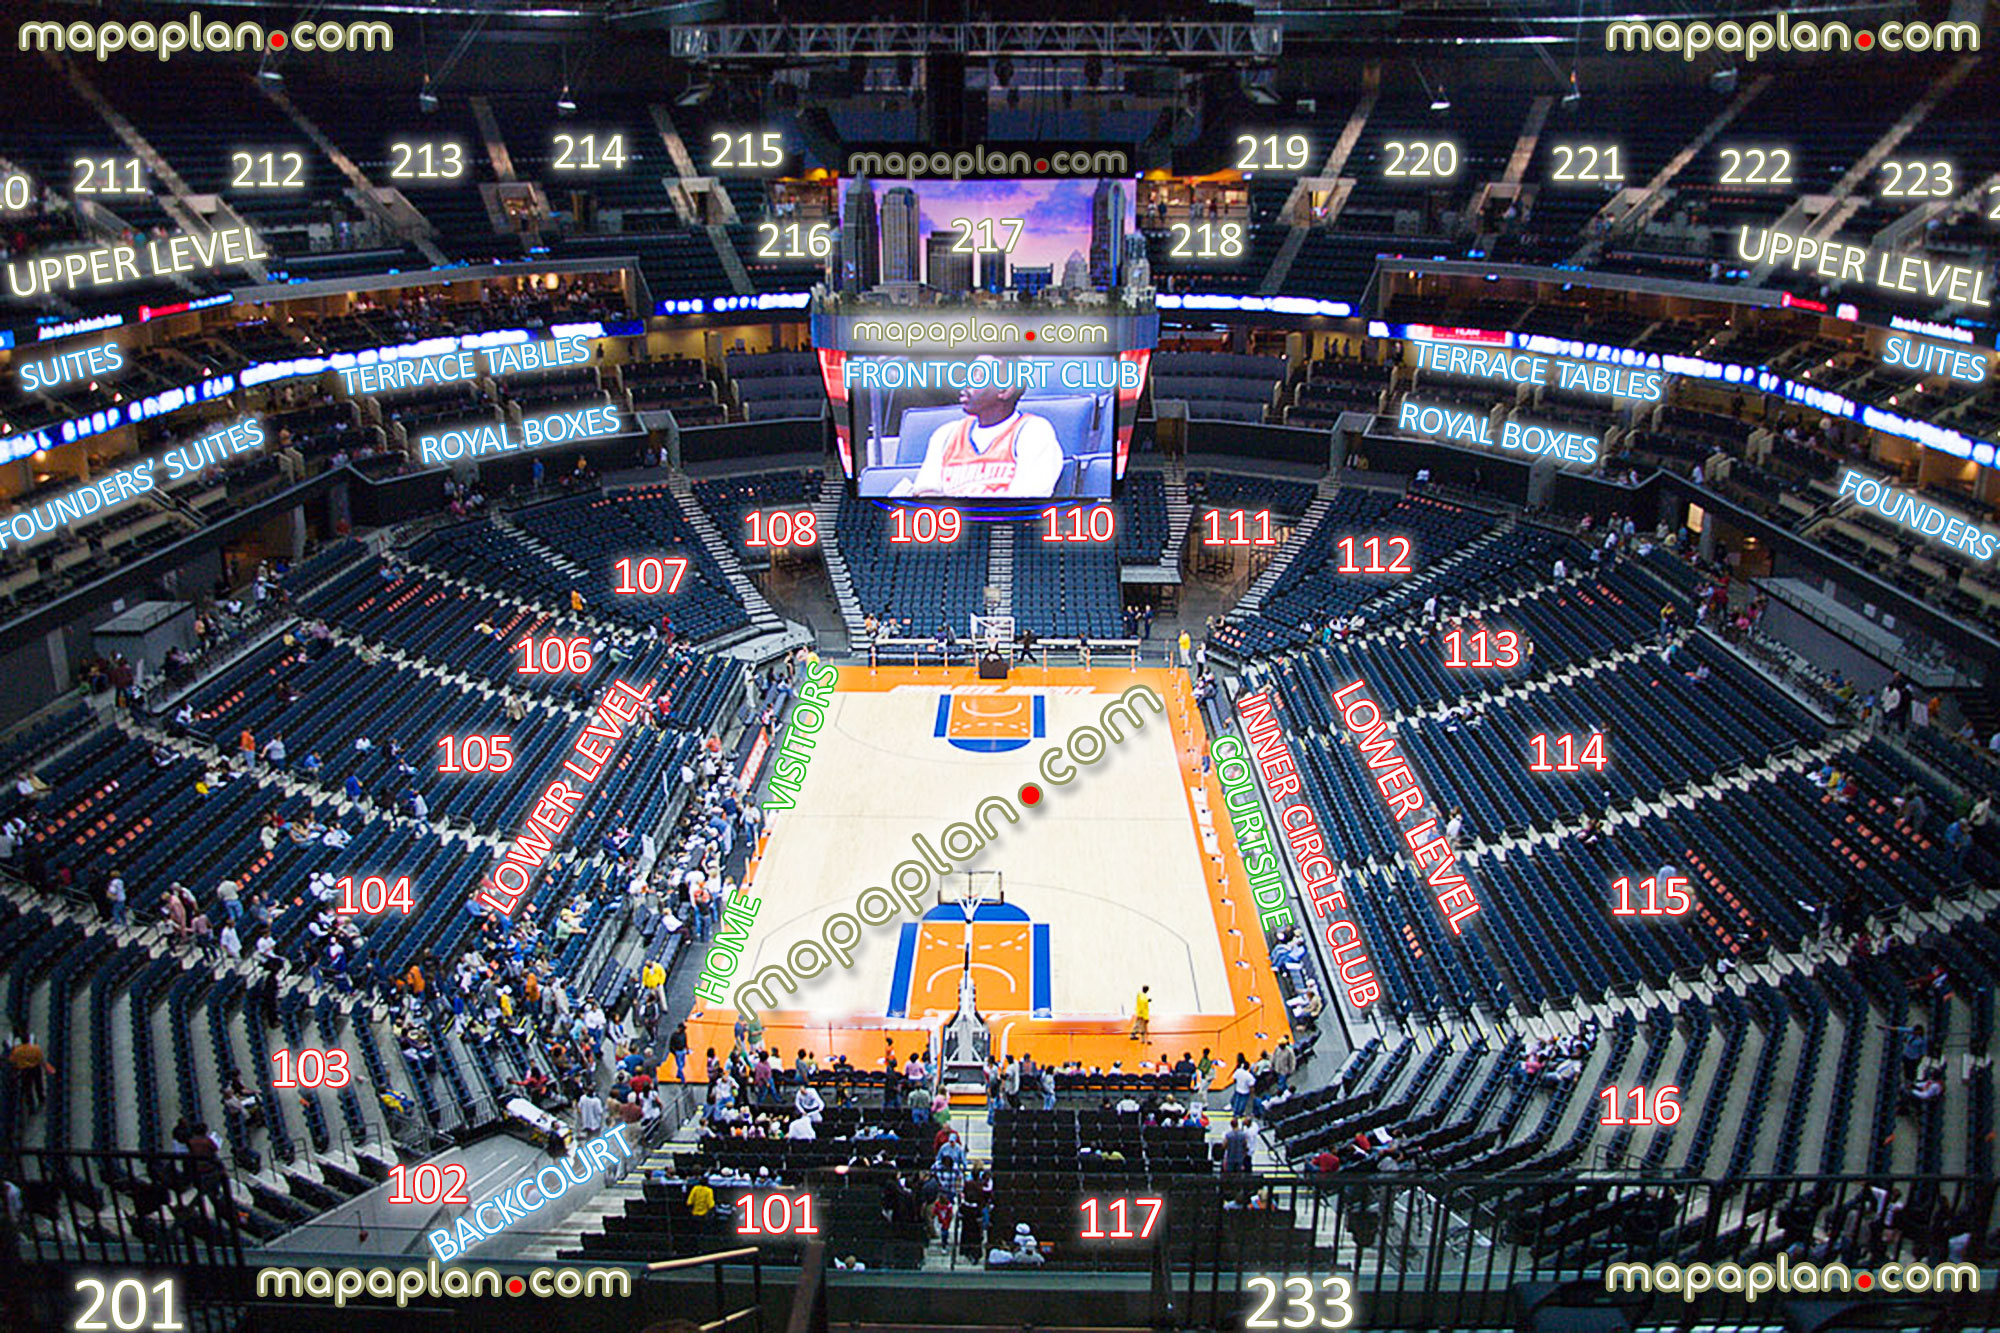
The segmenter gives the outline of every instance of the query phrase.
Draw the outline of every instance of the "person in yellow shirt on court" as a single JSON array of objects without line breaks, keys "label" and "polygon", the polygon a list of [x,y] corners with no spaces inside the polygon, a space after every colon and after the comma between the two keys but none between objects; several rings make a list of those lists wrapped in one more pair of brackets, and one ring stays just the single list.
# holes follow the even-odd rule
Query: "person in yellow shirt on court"
[{"label": "person in yellow shirt on court", "polygon": [[573,613],[581,613],[585,607],[585,600],[579,590],[573,588],[570,593],[570,602]]},{"label": "person in yellow shirt on court", "polygon": [[1151,1003],[1149,986],[1142,986],[1135,998],[1135,1019],[1130,1036],[1135,1040],[1146,1040],[1149,1030]]}]

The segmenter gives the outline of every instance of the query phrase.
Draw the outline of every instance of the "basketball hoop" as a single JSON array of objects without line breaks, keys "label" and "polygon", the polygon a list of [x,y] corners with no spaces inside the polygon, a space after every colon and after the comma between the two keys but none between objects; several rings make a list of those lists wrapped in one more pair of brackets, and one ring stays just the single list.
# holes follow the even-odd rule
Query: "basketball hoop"
[{"label": "basketball hoop", "polygon": [[970,634],[977,641],[994,643],[1014,641],[1016,632],[1015,616],[1010,615],[976,615],[970,616]]}]

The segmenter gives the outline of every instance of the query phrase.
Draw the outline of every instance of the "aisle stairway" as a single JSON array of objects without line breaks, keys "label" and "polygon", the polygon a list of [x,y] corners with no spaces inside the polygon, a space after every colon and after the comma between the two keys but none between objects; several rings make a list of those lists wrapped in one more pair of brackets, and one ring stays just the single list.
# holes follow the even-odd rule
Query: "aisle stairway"
[{"label": "aisle stairway", "polygon": [[1287,540],[1263,571],[1249,587],[1234,609],[1237,614],[1246,615],[1256,612],[1297,555],[1310,541],[1312,534],[1331,508],[1331,492],[1324,482],[1320,492],[1310,504]]},{"label": "aisle stairway", "polygon": [[1014,549],[1017,524],[1000,522],[992,527],[986,583],[987,588],[998,592],[998,600],[989,604],[988,613],[1001,616],[1013,615]]},{"label": "aisle stairway", "polygon": [[751,620],[749,628],[708,646],[712,652],[749,639],[762,639],[775,635],[790,638],[796,629],[777,614],[762,593],[744,572],[735,551],[719,532],[707,513],[697,501],[685,473],[675,470],[669,479],[669,487],[682,516],[723,571],[732,593],[743,605]]},{"label": "aisle stairway", "polygon": [[855,591],[851,575],[837,538],[841,502],[846,482],[836,471],[828,470],[822,481],[821,492],[813,507],[820,539],[820,550],[840,614],[847,631],[849,643],[859,651],[866,643],[865,615]]},{"label": "aisle stairway", "polygon": [[1185,466],[1176,459],[1162,473],[1168,522],[1168,537],[1160,559],[1160,568],[1176,582],[1180,580],[1180,569],[1188,533],[1193,521],[1194,508],[1189,497]]}]

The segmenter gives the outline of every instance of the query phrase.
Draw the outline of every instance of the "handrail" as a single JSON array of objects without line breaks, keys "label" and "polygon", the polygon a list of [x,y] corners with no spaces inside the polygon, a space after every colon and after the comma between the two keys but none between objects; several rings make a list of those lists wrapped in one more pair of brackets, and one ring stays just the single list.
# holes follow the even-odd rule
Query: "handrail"
[{"label": "handrail", "polygon": [[[714,1319],[700,1326],[703,1333],[714,1333],[748,1316],[757,1330],[761,1333],[763,1300],[761,1251],[753,1245],[705,1254],[648,1263],[646,1272],[653,1273],[680,1270],[705,1266],[713,1270]],[[736,1259],[746,1259],[751,1268],[751,1299],[748,1306],[725,1312],[727,1294],[724,1276],[724,1264]]]},{"label": "handrail", "polygon": [[826,1333],[828,1323],[825,1273],[826,1269],[826,1249],[824,1240],[815,1239],[809,1243],[802,1256],[801,1269],[786,1327],[786,1333]]},{"label": "handrail", "polygon": [[758,1253],[757,1247],[747,1246],[729,1250],[650,1263],[646,1266],[648,1272],[670,1271],[725,1262],[738,1258],[755,1257]]}]

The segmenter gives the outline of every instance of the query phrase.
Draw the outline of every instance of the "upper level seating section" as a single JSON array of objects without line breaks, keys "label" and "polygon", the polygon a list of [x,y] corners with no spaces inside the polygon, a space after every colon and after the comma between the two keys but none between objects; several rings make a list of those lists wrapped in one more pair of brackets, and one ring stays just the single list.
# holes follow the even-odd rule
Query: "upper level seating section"
[{"label": "upper level seating section", "polygon": [[660,360],[627,363],[619,368],[622,384],[631,397],[635,411],[671,410],[679,423],[686,425],[720,424],[726,420],[726,410],[716,401],[714,389],[707,378],[704,363],[694,358],[674,357]]},{"label": "upper level seating section", "polygon": [[[450,258],[478,261],[495,258],[522,258],[524,251],[517,235],[496,233],[488,219],[479,186],[494,181],[493,171],[467,94],[450,88],[440,92],[437,111],[416,114],[414,97],[403,84],[387,89],[330,80],[303,80],[287,85],[287,96],[320,131],[340,147],[375,185],[398,188],[439,231],[436,243]],[[462,156],[463,173],[450,179],[425,177],[425,168],[441,171],[445,163],[441,155],[426,161],[420,149],[428,143],[438,155],[446,143],[456,144]],[[406,156],[392,151],[392,143],[416,147],[399,179],[390,175]]]},{"label": "upper level seating section", "polygon": [[1192,471],[1187,475],[1190,498],[1199,510],[1205,507],[1269,509],[1275,517],[1296,518],[1304,514],[1315,496],[1317,487],[1311,482],[1211,471]]},{"label": "upper level seating section", "polygon": [[796,469],[788,471],[739,475],[695,481],[693,494],[716,528],[730,542],[740,558],[754,563],[769,559],[770,547],[751,548],[745,544],[752,534],[744,518],[753,510],[760,512],[783,506],[810,506],[820,494],[823,475],[818,469]]},{"label": "upper level seating section", "polygon": [[[1915,85],[1882,90],[1881,95],[1827,99],[1818,76],[1802,72],[1779,75],[1718,138],[1679,173],[1672,184],[1675,196],[1664,213],[1682,212],[1715,230],[1715,254],[1729,268],[1739,226],[1771,225],[1799,196],[1826,192],[1909,108],[1922,89]],[[1784,147],[1792,152],[1792,185],[1765,188],[1719,183],[1726,165],[1723,148]],[[1771,274],[1766,285],[1812,292],[1820,283],[1808,269],[1797,273],[1782,265]]]},{"label": "upper level seating section", "polygon": [[553,246],[554,257],[561,259],[636,258],[653,297],[711,297],[732,292],[728,276],[707,233],[696,228],[674,232],[633,234],[604,231],[564,238]]},{"label": "upper level seating section", "polygon": [[[1376,105],[1343,171],[1357,182],[1335,226],[1343,233],[1367,233],[1385,237],[1403,235],[1396,214],[1414,211],[1423,222],[1423,234],[1439,234],[1444,213],[1463,211],[1481,184],[1499,177],[1504,171],[1535,95],[1528,90],[1484,90],[1476,97],[1464,97],[1443,113],[1430,111],[1427,97],[1384,95]],[[1406,145],[1400,164],[1408,172],[1417,161],[1406,147],[1413,142],[1432,143],[1442,140],[1456,144],[1458,172],[1445,182],[1384,174],[1400,160],[1385,146],[1392,141]]]},{"label": "upper level seating section", "polygon": [[1086,637],[1095,640],[1118,638],[1123,632],[1117,552],[1111,543],[1045,542],[1047,524],[1037,521],[1015,524],[1013,610],[1019,627],[1043,637]]},{"label": "upper level seating section", "polygon": [[1677,93],[1609,87],[1593,87],[1575,104],[1554,104],[1522,183],[1535,189],[1531,205],[1517,209],[1514,221],[1501,221],[1493,257],[1514,262],[1561,262],[1586,243],[1586,226],[1619,186],[1592,182],[1557,183],[1554,174],[1567,163],[1569,175],[1606,171],[1604,159],[1556,152],[1557,147],[1617,147],[1622,186],[1642,187],[1697,135],[1723,102],[1707,94]]},{"label": "upper level seating section", "polygon": [[1169,525],[1166,511],[1164,482],[1158,472],[1133,470],[1126,475],[1118,511],[1117,550],[1120,563],[1151,564],[1159,561],[1169,535]]},{"label": "upper level seating section", "polygon": [[[666,192],[665,180],[678,174],[641,98],[572,86],[571,95],[579,109],[559,121],[551,118],[547,93],[487,94],[518,178],[539,181],[557,203],[561,216],[556,227],[543,229],[545,241],[559,234],[571,237],[594,233],[643,234],[680,230],[683,225]],[[625,164],[594,171],[579,169],[593,151],[600,156],[608,152],[613,135],[621,135]],[[586,194],[594,207],[594,217],[576,218],[567,206],[571,192]],[[558,171],[554,165],[563,150],[556,140],[558,133],[573,137],[566,158],[572,168]],[[595,136],[591,145],[582,144],[584,135]]]},{"label": "upper level seating section", "polygon": [[[353,210],[345,202],[346,179],[276,104],[259,92],[250,69],[190,61],[186,70],[175,68],[171,81],[117,78],[96,80],[100,91],[133,122],[196,194],[218,194],[256,230],[266,249],[286,258],[311,251],[310,225],[327,223],[330,216],[353,217]],[[253,159],[248,175],[239,172],[232,153],[275,154],[268,174],[281,182],[292,176],[284,152],[300,154],[302,188],[252,188],[235,185],[239,176],[262,183],[267,175],[261,158]],[[186,115],[186,108],[199,106],[200,115]]]},{"label": "upper level seating section", "polygon": [[[987,574],[990,524],[967,522],[960,540],[950,545],[892,544],[887,510],[843,492],[837,522],[837,538],[863,612],[889,620],[910,622],[901,628],[911,636],[928,637],[944,622],[961,638],[969,629],[970,616],[984,613],[983,592]],[[1017,536],[1016,553],[1018,562],[1022,545]]]},{"label": "upper level seating section", "polygon": [[1154,399],[1188,399],[1190,416],[1260,422],[1286,372],[1284,357],[1221,352],[1161,351],[1154,358],[1152,371]]},{"label": "upper level seating section", "polygon": [[[55,190],[68,200],[79,177],[76,160],[82,158],[96,162],[94,182],[102,182],[102,159],[109,157],[121,163],[132,155],[98,112],[79,96],[60,72],[39,57],[25,56],[10,63],[10,92],[22,107],[34,106],[34,114],[14,118],[6,130],[6,156],[39,187]],[[68,301],[82,310],[129,310],[141,303],[161,304],[188,298],[189,289],[163,278],[149,278],[102,287],[78,287],[67,294]],[[142,175],[142,193],[86,195],[134,230],[147,233],[156,228],[179,230],[158,204],[157,196],[165,188],[148,173]],[[203,293],[214,289],[214,273],[187,275]],[[94,76],[102,67],[90,63],[86,71]],[[121,167],[118,182],[128,183]]]},{"label": "upper level seating section", "polygon": [[1382,255],[1449,259],[1451,253],[1441,240],[1387,235],[1368,230],[1358,234],[1339,234],[1321,227],[1310,230],[1286,275],[1282,288],[1285,294],[1347,301],[1358,305],[1372,278],[1376,259]]},{"label": "upper level seating section", "polygon": [[731,352],[725,357],[725,369],[736,387],[747,420],[763,420],[793,417],[818,417],[826,404],[826,393],[814,354],[809,351],[777,351],[759,354]]},{"label": "upper level seating section", "polygon": [[[641,627],[657,624],[662,613],[671,614],[676,633],[698,642],[748,625],[748,616],[731,591],[725,573],[682,517],[671,491],[664,485],[652,485],[614,492],[574,497],[522,510],[514,517],[519,526],[585,569],[576,582],[594,613]],[[642,594],[613,594],[618,559],[648,555],[686,557],[690,562],[678,593],[649,597]]]},{"label": "upper level seating section", "polygon": [[[672,216],[659,178],[673,172],[673,165],[642,103],[617,93],[593,89],[587,85],[569,89],[578,110],[557,118],[544,91],[476,90],[488,103],[518,180],[539,182],[566,216],[567,194],[578,190],[594,196],[599,211],[627,207],[626,200],[646,199]],[[614,136],[622,136],[623,168],[608,159]],[[557,140],[558,134],[570,136],[567,152]],[[592,161],[604,162],[599,170],[587,168]],[[569,165],[560,171],[555,164],[559,159]]]}]

